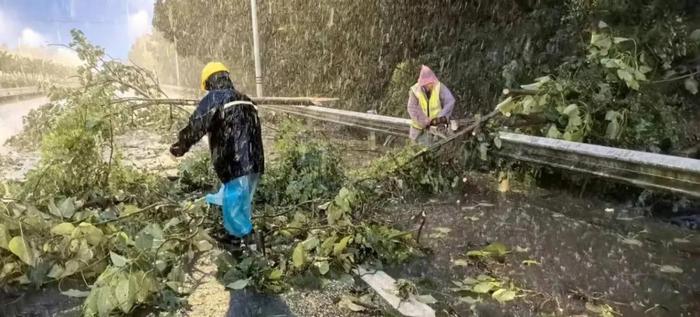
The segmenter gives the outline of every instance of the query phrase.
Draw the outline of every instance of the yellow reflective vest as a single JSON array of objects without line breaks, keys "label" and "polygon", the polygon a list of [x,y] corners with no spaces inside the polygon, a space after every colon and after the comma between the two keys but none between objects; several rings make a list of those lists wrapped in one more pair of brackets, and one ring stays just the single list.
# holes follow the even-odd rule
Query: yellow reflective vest
[{"label": "yellow reflective vest", "polygon": [[[418,100],[423,113],[427,115],[431,120],[438,117],[442,109],[440,98],[441,83],[437,82],[434,85],[430,95],[430,99],[428,100],[421,86],[417,84],[411,87],[411,91],[415,96]],[[415,128],[419,130],[423,130],[423,126],[414,120],[412,123],[413,128]]]}]

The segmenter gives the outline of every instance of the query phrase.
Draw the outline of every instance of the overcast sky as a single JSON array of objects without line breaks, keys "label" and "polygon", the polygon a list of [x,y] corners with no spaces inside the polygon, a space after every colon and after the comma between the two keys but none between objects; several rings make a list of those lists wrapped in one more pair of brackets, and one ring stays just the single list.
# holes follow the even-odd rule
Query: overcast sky
[{"label": "overcast sky", "polygon": [[74,28],[82,30],[91,42],[105,48],[108,54],[116,58],[126,59],[131,45],[135,39],[144,34],[151,32],[154,0],[0,0],[0,43],[12,48],[19,46],[30,46],[34,47],[57,43],[67,44],[70,40],[70,30]]}]

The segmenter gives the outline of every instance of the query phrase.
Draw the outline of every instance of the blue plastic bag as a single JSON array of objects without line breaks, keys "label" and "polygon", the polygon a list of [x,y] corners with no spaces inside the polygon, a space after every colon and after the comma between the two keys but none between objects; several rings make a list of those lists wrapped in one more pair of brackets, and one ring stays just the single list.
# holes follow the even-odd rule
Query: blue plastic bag
[{"label": "blue plastic bag", "polygon": [[232,180],[224,184],[216,194],[210,194],[206,195],[206,201],[210,204],[221,206],[223,216],[224,226],[228,233],[237,237],[241,238],[247,235],[252,231],[253,227],[251,220],[251,213],[253,196],[256,189],[259,178],[259,174],[249,174]]}]

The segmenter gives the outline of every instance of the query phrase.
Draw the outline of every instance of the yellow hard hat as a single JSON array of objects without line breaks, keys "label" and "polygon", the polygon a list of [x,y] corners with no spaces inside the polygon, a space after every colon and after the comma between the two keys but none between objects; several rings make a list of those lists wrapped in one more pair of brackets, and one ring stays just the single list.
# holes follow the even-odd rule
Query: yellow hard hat
[{"label": "yellow hard hat", "polygon": [[201,90],[205,91],[206,90],[206,86],[205,84],[208,79],[212,74],[223,71],[228,72],[230,71],[228,69],[223,63],[219,62],[208,62],[210,63],[206,64],[201,73],[200,80],[200,82]]}]

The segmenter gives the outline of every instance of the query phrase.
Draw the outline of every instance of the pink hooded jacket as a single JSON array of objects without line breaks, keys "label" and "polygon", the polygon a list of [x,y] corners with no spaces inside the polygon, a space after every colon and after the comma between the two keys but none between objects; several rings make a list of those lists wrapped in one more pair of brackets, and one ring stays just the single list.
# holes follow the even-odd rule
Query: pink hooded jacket
[{"label": "pink hooded jacket", "polygon": [[[407,108],[410,118],[417,122],[425,128],[430,124],[430,119],[423,111],[420,106],[419,101],[411,91],[409,91],[409,98]],[[454,97],[446,85],[441,84],[440,95],[442,110],[439,115],[441,117],[445,117],[450,118],[454,109],[455,99]],[[418,84],[422,87],[430,83],[434,83],[438,82],[438,78],[430,68],[422,64]],[[410,133],[409,137],[414,140],[420,135],[422,131],[411,127]]]}]

